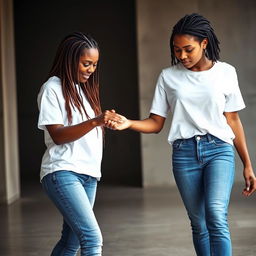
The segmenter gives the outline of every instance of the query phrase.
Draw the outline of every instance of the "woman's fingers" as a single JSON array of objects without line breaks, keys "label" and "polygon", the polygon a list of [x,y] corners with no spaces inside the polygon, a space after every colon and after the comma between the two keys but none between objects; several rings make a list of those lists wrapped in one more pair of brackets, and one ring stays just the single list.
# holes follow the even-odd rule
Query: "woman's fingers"
[{"label": "woman's fingers", "polygon": [[243,193],[245,196],[249,196],[253,194],[256,190],[256,181],[255,177],[248,177],[250,178],[246,178],[245,185],[246,186],[244,190],[243,189]]},{"label": "woman's fingers", "polygon": [[116,123],[116,122],[109,120],[105,123],[105,127],[106,127],[110,129],[115,130],[116,128],[115,129]]},{"label": "woman's fingers", "polygon": [[110,110],[106,110],[103,114],[104,122],[106,125],[109,120],[110,120],[114,122],[121,123],[123,122],[123,117],[115,112],[114,110],[108,111]]}]

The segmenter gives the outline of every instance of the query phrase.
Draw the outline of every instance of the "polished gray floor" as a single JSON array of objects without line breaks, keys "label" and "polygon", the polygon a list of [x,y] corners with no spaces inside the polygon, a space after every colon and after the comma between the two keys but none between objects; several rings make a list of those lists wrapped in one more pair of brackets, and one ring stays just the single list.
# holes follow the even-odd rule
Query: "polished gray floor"
[{"label": "polished gray floor", "polygon": [[[145,189],[125,187],[106,187],[100,184],[98,191],[95,210],[104,238],[104,256],[191,256],[195,255],[192,247],[190,229],[188,220],[176,188],[149,188]],[[57,211],[41,190],[40,184],[27,186],[21,199],[9,206],[0,206],[0,256],[49,256],[51,249],[59,236],[62,219]],[[235,184],[232,195],[230,207],[230,222],[233,244],[233,256],[256,256],[256,195],[250,198],[244,198],[241,194],[242,184]]]}]

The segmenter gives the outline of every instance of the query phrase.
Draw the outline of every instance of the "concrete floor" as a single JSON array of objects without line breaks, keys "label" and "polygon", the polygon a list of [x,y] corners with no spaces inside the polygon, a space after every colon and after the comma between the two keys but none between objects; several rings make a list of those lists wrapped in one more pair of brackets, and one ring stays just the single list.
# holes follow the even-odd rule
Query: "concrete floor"
[{"label": "concrete floor", "polygon": [[[191,256],[195,255],[192,245],[189,222],[177,191],[176,187],[160,188],[149,188],[145,189],[124,187],[106,187],[100,184],[98,191],[95,210],[104,238],[104,256]],[[28,185],[21,199],[9,206],[0,206],[0,256],[49,256],[52,248],[59,236],[62,219],[57,211],[42,191],[40,185]],[[250,198],[244,198],[241,194],[242,184],[235,184],[232,195],[230,207],[230,222],[233,244],[233,256],[256,256],[256,195]]]}]

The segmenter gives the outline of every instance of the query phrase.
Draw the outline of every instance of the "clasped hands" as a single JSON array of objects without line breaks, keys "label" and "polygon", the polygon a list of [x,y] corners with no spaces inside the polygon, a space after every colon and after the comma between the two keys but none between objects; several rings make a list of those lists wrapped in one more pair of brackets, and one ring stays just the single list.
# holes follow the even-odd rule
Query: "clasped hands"
[{"label": "clasped hands", "polygon": [[122,130],[126,129],[130,127],[130,120],[129,120],[125,117],[115,112],[115,110],[111,109],[113,110],[108,110],[104,111],[102,115],[104,124],[103,125],[108,128],[114,130]]}]

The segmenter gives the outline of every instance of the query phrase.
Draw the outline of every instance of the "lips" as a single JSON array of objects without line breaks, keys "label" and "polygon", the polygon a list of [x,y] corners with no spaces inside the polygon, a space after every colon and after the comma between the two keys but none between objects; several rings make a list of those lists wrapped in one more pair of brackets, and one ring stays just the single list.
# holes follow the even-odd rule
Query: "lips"
[{"label": "lips", "polygon": [[82,74],[82,77],[86,80],[88,80],[90,76],[90,74]]},{"label": "lips", "polygon": [[186,66],[190,64],[190,62],[188,61],[182,61],[184,62],[180,62],[185,66]]}]

